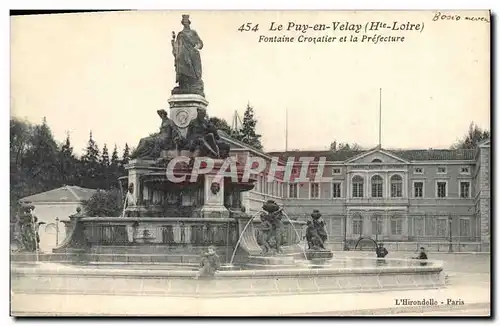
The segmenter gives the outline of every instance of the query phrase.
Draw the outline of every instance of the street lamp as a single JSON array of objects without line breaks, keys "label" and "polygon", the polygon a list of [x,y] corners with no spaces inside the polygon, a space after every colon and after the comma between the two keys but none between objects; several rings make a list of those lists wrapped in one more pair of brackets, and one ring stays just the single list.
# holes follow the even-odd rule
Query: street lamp
[{"label": "street lamp", "polygon": [[449,231],[449,253],[451,253],[453,252],[452,243],[452,217],[451,213],[448,217]]},{"label": "street lamp", "polygon": [[344,238],[343,240],[344,252],[347,248],[346,239],[347,239],[346,235],[347,229],[347,214],[344,214]]},{"label": "street lamp", "polygon": [[55,222],[56,226],[56,246],[58,246],[59,230],[59,219],[57,216],[55,219],[56,224]]}]

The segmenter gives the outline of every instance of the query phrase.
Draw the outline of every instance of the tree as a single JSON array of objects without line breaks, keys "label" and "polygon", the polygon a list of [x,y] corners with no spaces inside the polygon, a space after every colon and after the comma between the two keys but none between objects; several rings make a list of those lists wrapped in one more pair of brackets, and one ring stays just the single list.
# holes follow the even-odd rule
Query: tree
[{"label": "tree", "polygon": [[99,188],[99,150],[98,146],[94,140],[92,136],[92,132],[90,132],[89,140],[86,148],[85,153],[82,157],[82,161],[84,170],[82,174],[84,179],[83,181],[86,187],[91,188]]},{"label": "tree", "polygon": [[126,143],[124,149],[124,151],[122,157],[122,162],[121,160],[122,165],[125,165],[129,163],[130,157],[130,149],[128,145],[128,143]]},{"label": "tree", "polygon": [[69,134],[68,133],[66,139],[61,148],[59,154],[59,172],[62,180],[61,180],[63,184],[72,184],[72,185],[77,183],[78,171],[77,172],[78,167],[77,160],[73,152],[73,146],[72,148]]},{"label": "tree", "polygon": [[55,188],[61,185],[61,179],[59,173],[58,153],[59,149],[45,118],[44,117],[42,124],[35,126],[31,142],[31,146],[26,153],[25,159],[25,165],[28,169],[28,178],[30,178],[32,189],[29,191],[35,193]]},{"label": "tree", "polygon": [[111,158],[110,166],[113,168],[117,168],[119,164],[119,161],[117,148],[116,144],[115,144]]},{"label": "tree", "polygon": [[455,144],[450,147],[453,149],[472,149],[476,148],[479,143],[484,140],[490,138],[490,134],[489,130],[483,130],[473,122],[470,123],[468,131],[464,137],[460,140],[458,140]]},{"label": "tree", "polygon": [[334,142],[330,144],[330,150],[333,151],[358,151],[362,150],[361,146],[360,146],[356,143],[349,144],[340,142],[341,143],[337,143],[337,141],[334,141]]},{"label": "tree", "polygon": [[105,168],[109,167],[110,166],[110,162],[109,157],[107,146],[108,145],[104,144],[101,156],[101,165]]},{"label": "tree", "polygon": [[23,197],[35,193],[30,189],[31,183],[32,183],[28,173],[29,167],[25,160],[28,151],[31,150],[34,138],[34,132],[35,126],[28,122],[17,118],[11,118],[10,121],[10,202],[10,212],[11,222],[15,222],[19,200]]},{"label": "tree", "polygon": [[254,111],[253,107],[248,104],[244,114],[241,131],[239,131],[238,140],[239,140],[257,149],[262,149],[262,145],[260,141],[261,135],[256,133],[256,126],[257,122],[254,116]]},{"label": "tree", "polygon": [[121,215],[123,207],[122,206],[122,197],[119,190],[115,188],[108,190],[98,190],[93,194],[89,200],[83,202],[83,207],[84,211],[87,216],[100,217],[117,217]]},{"label": "tree", "polygon": [[233,134],[232,133],[232,130],[228,123],[227,124],[226,120],[216,117],[211,117],[210,116],[209,121],[217,130],[221,130],[229,135]]}]

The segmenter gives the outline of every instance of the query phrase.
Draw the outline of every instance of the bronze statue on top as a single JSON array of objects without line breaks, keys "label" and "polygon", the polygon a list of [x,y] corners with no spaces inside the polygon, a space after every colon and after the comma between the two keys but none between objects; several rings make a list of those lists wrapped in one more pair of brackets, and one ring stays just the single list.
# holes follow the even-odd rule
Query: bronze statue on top
[{"label": "bronze statue on top", "polygon": [[184,27],[183,30],[178,33],[176,38],[175,32],[172,32],[172,39],[171,43],[173,48],[173,52],[175,63],[176,81],[179,85],[172,90],[172,94],[196,94],[204,96],[204,87],[202,79],[202,68],[201,59],[199,51],[203,48],[203,43],[196,31],[190,28],[190,24],[189,15],[182,15],[182,19],[181,23]]},{"label": "bronze statue on top", "polygon": [[180,135],[176,125],[168,117],[166,110],[158,110],[157,112],[162,120],[159,133],[141,139],[137,147],[131,155],[131,159],[141,158],[142,159],[154,159],[159,158],[162,150],[169,150],[176,149],[178,143],[180,139]]}]

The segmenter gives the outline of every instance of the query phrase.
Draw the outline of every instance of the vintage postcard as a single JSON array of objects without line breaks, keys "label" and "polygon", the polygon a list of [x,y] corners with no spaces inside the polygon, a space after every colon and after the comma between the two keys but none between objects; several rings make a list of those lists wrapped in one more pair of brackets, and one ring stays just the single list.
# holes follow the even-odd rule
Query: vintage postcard
[{"label": "vintage postcard", "polygon": [[195,11],[126,11],[11,15],[10,222],[11,316],[490,316],[491,205],[490,88],[490,11]]}]

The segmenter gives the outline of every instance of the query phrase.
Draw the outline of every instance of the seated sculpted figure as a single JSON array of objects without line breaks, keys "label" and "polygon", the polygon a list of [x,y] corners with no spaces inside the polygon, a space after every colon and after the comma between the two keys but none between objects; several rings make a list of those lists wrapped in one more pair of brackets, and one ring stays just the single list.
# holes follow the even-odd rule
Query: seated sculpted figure
[{"label": "seated sculpted figure", "polygon": [[221,141],[216,128],[206,119],[206,111],[203,109],[197,109],[197,117],[190,122],[187,132],[187,149],[192,152],[199,150],[199,155],[204,156],[204,155],[216,158],[227,158],[229,154],[229,145]]},{"label": "seated sculpted figure", "polygon": [[313,224],[313,222],[309,221],[307,222],[306,237],[308,245],[308,249],[316,250],[325,249],[323,241],[319,234],[317,229]]},{"label": "seated sculpted figure", "polygon": [[155,159],[159,157],[162,150],[168,150],[175,149],[180,137],[178,130],[174,123],[168,117],[166,110],[158,110],[157,112],[162,120],[159,133],[141,139],[135,151],[130,155],[131,159],[139,158],[146,159]]}]

